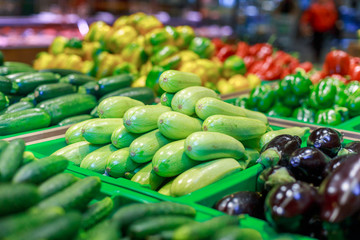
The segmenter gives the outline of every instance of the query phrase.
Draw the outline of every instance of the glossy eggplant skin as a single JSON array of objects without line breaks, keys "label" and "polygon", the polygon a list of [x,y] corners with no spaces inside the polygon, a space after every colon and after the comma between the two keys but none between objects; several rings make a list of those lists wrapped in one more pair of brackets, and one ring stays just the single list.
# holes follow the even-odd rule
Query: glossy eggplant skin
[{"label": "glossy eggplant skin", "polygon": [[309,223],[312,216],[316,215],[319,208],[318,205],[318,194],[315,188],[306,183],[298,181],[294,183],[289,183],[275,187],[270,191],[265,200],[265,214],[267,221],[279,230],[282,231],[294,232],[307,234],[309,232],[303,232],[309,228]]},{"label": "glossy eggplant skin", "polygon": [[216,203],[215,208],[218,210],[231,215],[249,214],[250,216],[262,219],[264,219],[264,199],[261,193],[258,192],[242,191],[228,195],[224,197]]},{"label": "glossy eggplant skin", "polygon": [[333,129],[329,128],[319,128],[313,131],[312,131],[307,141],[307,146],[317,148],[327,155],[332,158],[336,156],[341,147],[342,139],[342,134],[339,132]]},{"label": "glossy eggplant skin", "polygon": [[347,156],[346,160],[341,163],[322,183],[319,191],[322,197],[321,216],[322,220],[333,223],[337,223],[342,221],[356,212],[360,210],[360,154],[353,154]]},{"label": "glossy eggplant skin", "polygon": [[348,154],[346,155],[337,156],[337,157],[331,159],[330,162],[328,162],[323,173],[323,176],[324,178],[331,174],[332,172],[351,156],[353,154]]},{"label": "glossy eggplant skin", "polygon": [[289,166],[288,166],[290,170],[294,175],[296,179],[305,182],[312,183],[316,186],[320,185],[324,177],[323,173],[326,167],[328,162],[330,162],[330,158],[317,148],[309,147],[306,147],[295,150],[290,157],[289,162]]},{"label": "glossy eggplant skin", "polygon": [[351,142],[345,145],[344,148],[346,149],[351,153],[360,153],[360,141],[355,141]]},{"label": "glossy eggplant skin", "polygon": [[279,153],[280,157],[279,165],[284,166],[286,166],[289,158],[292,153],[293,152],[301,147],[301,143],[302,143],[301,139],[297,136],[287,135],[289,134],[285,134],[274,137],[270,142],[269,142],[261,149],[261,153],[265,152],[265,150],[269,149],[273,149],[275,150]]}]

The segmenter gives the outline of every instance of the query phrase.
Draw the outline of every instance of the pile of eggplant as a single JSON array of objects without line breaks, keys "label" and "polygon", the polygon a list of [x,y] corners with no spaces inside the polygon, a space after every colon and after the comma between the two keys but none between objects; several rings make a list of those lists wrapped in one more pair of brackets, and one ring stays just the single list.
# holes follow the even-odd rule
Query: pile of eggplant
[{"label": "pile of eggplant", "polygon": [[342,133],[330,128],[318,128],[311,133],[307,140],[306,147],[301,147],[302,143],[300,137],[288,135],[281,135],[274,138],[262,148],[258,162],[263,165],[265,169],[258,178],[259,192],[239,192],[226,196],[216,203],[215,208],[231,215],[248,214],[254,217],[267,220],[278,232],[297,233],[320,239],[359,239],[360,233],[360,209],[360,141],[355,141],[344,145]]}]

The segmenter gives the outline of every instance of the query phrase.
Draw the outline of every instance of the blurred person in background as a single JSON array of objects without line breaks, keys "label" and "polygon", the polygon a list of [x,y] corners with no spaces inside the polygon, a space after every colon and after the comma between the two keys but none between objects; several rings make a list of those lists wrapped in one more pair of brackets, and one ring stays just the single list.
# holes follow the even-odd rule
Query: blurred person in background
[{"label": "blurred person in background", "polygon": [[332,33],[339,36],[339,32],[336,32],[339,30],[336,25],[339,15],[334,0],[314,0],[313,2],[307,10],[305,10],[301,17],[300,24],[300,29],[303,35],[308,37],[312,36],[312,46],[314,53],[316,62],[320,62],[321,53],[324,43],[326,36]]}]

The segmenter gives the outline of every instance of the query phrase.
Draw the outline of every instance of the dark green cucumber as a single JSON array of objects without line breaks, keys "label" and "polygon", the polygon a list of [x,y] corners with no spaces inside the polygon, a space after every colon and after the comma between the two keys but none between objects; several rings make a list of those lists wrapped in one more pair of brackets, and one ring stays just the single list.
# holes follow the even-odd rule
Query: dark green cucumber
[{"label": "dark green cucumber", "polygon": [[20,101],[24,96],[22,95],[16,95],[8,94],[7,96],[9,100],[10,105]]},{"label": "dark green cucumber", "polygon": [[36,104],[35,97],[33,92],[31,93],[30,93],[24,97],[19,100],[21,102],[30,102],[34,104],[35,106]]},{"label": "dark green cucumber", "polygon": [[48,73],[42,73],[36,72],[38,73],[35,73],[24,75],[15,79],[12,83],[12,93],[25,94],[27,94],[35,90],[35,88],[41,85],[51,83],[55,83],[59,81],[60,77],[58,74]]},{"label": "dark green cucumber", "polygon": [[212,219],[205,222],[199,223],[201,222],[186,224],[176,230],[175,230],[173,238],[174,240],[185,239],[195,239],[199,240],[204,239],[204,240],[209,239],[219,230],[225,227],[230,226],[236,226],[239,224],[239,220],[237,216],[222,215],[222,216],[217,217],[213,218]]},{"label": "dark green cucumber", "polygon": [[94,118],[91,115],[87,114],[82,114],[84,115],[80,115],[67,118],[58,123],[59,126],[63,126],[77,123],[87,120]]},{"label": "dark green cucumber", "polygon": [[41,159],[37,160],[39,161],[32,162],[20,168],[15,175],[12,181],[15,183],[20,183],[24,182],[37,184],[41,183],[56,174],[62,172],[67,168],[69,161],[65,158],[61,156],[54,156],[52,155]]},{"label": "dark green cucumber", "polygon": [[13,66],[0,66],[0,76],[4,76],[16,73],[29,72],[36,72],[36,70],[32,68],[27,67]]},{"label": "dark green cucumber", "polygon": [[24,101],[20,101],[20,102],[15,103],[9,106],[4,113],[6,114],[7,113],[11,113],[18,112],[23,110],[30,109],[34,108],[34,104],[31,102]]},{"label": "dark green cucumber", "polygon": [[0,156],[1,154],[6,147],[8,146],[9,142],[4,140],[0,140]]},{"label": "dark green cucumber", "polygon": [[0,177],[1,181],[5,182],[10,181],[17,171],[22,164],[23,160],[23,154],[25,150],[25,144],[24,140],[20,139],[16,139],[12,141],[7,145],[7,146],[2,152],[0,156]]},{"label": "dark green cucumber", "polygon": [[7,96],[0,91],[0,111],[3,110],[8,107],[9,103],[9,100]]},{"label": "dark green cucumber", "polygon": [[98,118],[99,116],[97,109],[97,106],[95,107],[91,110],[90,115],[95,118]]},{"label": "dark green cucumber", "polygon": [[99,193],[101,185],[101,180],[97,177],[92,177],[88,177],[78,181],[70,186],[46,199],[40,202],[38,205],[39,208],[45,208],[53,206],[58,206],[64,208],[65,210],[72,209],[82,209]]},{"label": "dark green cucumber", "polygon": [[46,84],[38,86],[34,91],[34,96],[36,101],[39,102],[49,99],[69,94],[77,92],[74,86],[68,83],[53,83],[51,84]]},{"label": "dark green cucumber", "polygon": [[20,62],[12,61],[5,61],[3,65],[9,67],[17,67],[28,68],[32,68],[32,66],[28,64]]},{"label": "dark green cucumber", "polygon": [[96,79],[93,77],[80,73],[81,74],[77,73],[73,74],[70,74],[63,77],[59,80],[62,83],[69,83],[76,86],[80,86],[85,84],[89,82],[96,82]]},{"label": "dark green cucumber", "polygon": [[184,216],[154,216],[142,219],[141,219],[130,225],[129,230],[129,234],[131,237],[131,239],[144,239],[149,236],[153,235],[165,230],[172,230],[177,228],[185,224],[190,224],[196,222],[192,218]]},{"label": "dark green cucumber", "polygon": [[64,214],[64,210],[58,207],[47,208],[45,211],[40,211],[32,210],[34,211],[25,212],[14,215],[9,216],[0,220],[0,239],[1,239],[11,234],[31,228],[41,225],[55,218]]},{"label": "dark green cucumber", "polygon": [[15,73],[4,76],[12,81],[19,77],[29,74],[34,73],[32,72],[17,72],[19,73]]},{"label": "dark green cucumber", "polygon": [[24,165],[34,161],[37,161],[38,160],[34,155],[32,152],[28,151],[24,151],[23,156],[23,160],[22,164]]},{"label": "dark green cucumber", "polygon": [[155,99],[155,97],[154,93],[152,89],[147,87],[138,87],[134,88],[130,87],[128,88],[124,88],[107,94],[100,98],[99,102],[109,97],[116,96],[120,96],[129,97],[140,101],[146,104],[150,104],[154,103]]},{"label": "dark green cucumber", "polygon": [[0,136],[17,133],[46,127],[50,125],[51,120],[49,114],[43,110],[38,108],[33,108],[35,109],[30,109],[24,110],[17,112],[0,115]]},{"label": "dark green cucumber", "polygon": [[[95,226],[88,231],[83,235],[85,235],[83,239],[90,240],[118,240],[120,234],[114,223],[109,220],[105,220]],[[125,240],[125,237],[120,239]]]},{"label": "dark green cucumber", "polygon": [[128,226],[140,218],[147,217],[163,215],[178,215],[190,217],[194,217],[196,214],[196,210],[189,206],[171,202],[159,202],[161,203],[138,204],[134,204],[123,207],[118,210],[112,217],[112,221],[116,222],[119,226],[126,229]]},{"label": "dark green cucumber", "polygon": [[11,235],[6,238],[8,240],[30,240],[47,239],[51,240],[64,239],[71,239],[76,235],[80,228],[81,213],[76,212],[70,212],[60,216],[58,216],[41,225],[15,233]]},{"label": "dark green cucumber", "polygon": [[8,94],[10,93],[12,88],[12,84],[11,80],[4,76],[0,76],[0,92],[5,93],[3,94]]},{"label": "dark green cucumber", "polygon": [[58,74],[62,77],[63,77],[70,74],[82,74],[82,73],[76,70],[68,69],[64,69],[52,68],[50,69],[43,69],[38,71],[41,72],[52,72],[50,73]]},{"label": "dark green cucumber", "polygon": [[83,229],[88,229],[98,223],[110,214],[113,209],[114,205],[113,200],[109,197],[105,197],[105,198],[89,206],[87,210],[83,215],[82,217],[82,221],[81,225]]},{"label": "dark green cucumber", "polygon": [[89,113],[97,104],[96,98],[93,95],[75,93],[51,99],[44,101],[37,105],[37,107],[42,109],[49,113],[51,117],[51,124],[57,124],[62,120],[69,117],[82,114]]},{"label": "dark green cucumber", "polygon": [[18,212],[25,210],[30,207],[36,204],[40,199],[40,197],[36,186],[28,184],[0,184],[0,216]]},{"label": "dark green cucumber", "polygon": [[109,93],[122,89],[126,87],[130,87],[131,84],[133,79],[131,75],[129,74],[120,74],[122,75],[117,75],[104,78],[100,79],[98,82],[98,87],[96,88],[97,94],[100,98],[101,97]]},{"label": "dark green cucumber", "polygon": [[249,239],[254,240],[261,240],[263,239],[260,232],[254,229],[248,228],[240,228],[237,226],[230,226],[222,229],[215,234],[212,239],[215,240],[245,240]]},{"label": "dark green cucumber", "polygon": [[96,90],[98,87],[97,82],[95,81],[90,81],[92,82],[85,83],[85,84],[78,87],[78,93],[82,93],[87,94],[96,95]]},{"label": "dark green cucumber", "polygon": [[74,183],[78,180],[73,174],[67,173],[60,173],[56,175],[43,182],[38,188],[39,192],[41,198],[44,199],[59,192],[68,187]]}]

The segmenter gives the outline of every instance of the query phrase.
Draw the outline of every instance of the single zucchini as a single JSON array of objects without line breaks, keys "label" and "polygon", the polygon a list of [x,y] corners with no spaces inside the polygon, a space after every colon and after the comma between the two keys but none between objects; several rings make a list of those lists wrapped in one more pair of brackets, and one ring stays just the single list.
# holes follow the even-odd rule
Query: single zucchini
[{"label": "single zucchini", "polygon": [[114,205],[114,204],[113,200],[109,197],[105,197],[104,199],[93,204],[91,204],[82,216],[81,227],[86,230],[98,223],[105,218],[112,212]]},{"label": "single zucchini", "polygon": [[86,120],[92,119],[93,117],[91,115],[87,114],[82,114],[84,115],[80,115],[71,117],[65,119],[58,123],[60,124],[57,125],[62,126],[69,125],[85,121]]},{"label": "single zucchini", "polygon": [[49,99],[69,94],[74,93],[76,92],[75,87],[70,84],[66,83],[55,83],[51,84],[46,84],[38,86],[34,91],[34,96],[36,101],[39,102]]},{"label": "single zucchini", "polygon": [[97,86],[98,86],[96,81],[92,81],[85,83],[85,84],[78,87],[78,93],[86,94],[90,94],[96,96],[96,92]]},{"label": "single zucchini", "polygon": [[107,94],[100,98],[99,102],[109,97],[118,96],[129,97],[133,99],[138,100],[144,103],[145,104],[150,104],[154,103],[155,99],[155,97],[154,93],[152,89],[147,87],[137,87],[133,88],[131,87],[127,87],[129,88],[125,88],[118,90],[112,92]]},{"label": "single zucchini", "polygon": [[17,78],[12,82],[12,93],[25,94],[27,94],[35,90],[35,88],[41,85],[51,83],[55,83],[59,81],[60,76],[52,73],[41,73],[37,72],[37,73],[28,74]]},{"label": "single zucchini", "polygon": [[153,190],[157,190],[164,181],[166,179],[156,174],[152,167],[152,163],[150,162],[137,172],[131,179],[131,181],[136,182],[142,185],[149,187]]},{"label": "single zucchini", "polygon": [[124,177],[126,172],[131,172],[133,171],[141,165],[131,160],[129,150],[129,148],[123,148],[121,149],[116,151],[112,153],[107,157],[106,166],[106,172],[109,176],[117,178],[122,177]]},{"label": "single zucchini", "polygon": [[93,77],[79,73],[74,73],[76,74],[68,74],[60,79],[59,82],[64,83],[69,83],[75,86],[80,86],[85,84],[89,82],[96,82],[96,79]]},{"label": "single zucchini", "polygon": [[17,73],[28,72],[35,72],[36,70],[32,68],[27,67],[13,66],[0,66],[0,76],[4,76]]},{"label": "single zucchini", "polygon": [[170,93],[174,93],[179,91],[185,88],[193,86],[201,86],[201,80],[199,76],[193,73],[183,72],[175,70],[169,70],[162,73],[159,79],[159,84],[161,88],[165,91]]},{"label": "single zucchini", "polygon": [[107,94],[130,86],[133,80],[133,77],[129,74],[120,74],[122,75],[117,75],[104,78],[100,79],[97,83],[98,83],[98,87],[96,88],[96,92],[99,97],[101,97]]},{"label": "single zucchini", "polygon": [[34,104],[31,102],[23,101],[19,101],[21,102],[15,103],[13,104],[8,107],[4,113],[7,114],[7,113],[11,113],[18,112],[23,110],[30,109],[34,108]]},{"label": "single zucchini", "polygon": [[112,132],[111,141],[113,145],[119,149],[127,147],[129,147],[132,142],[137,138],[141,136],[141,134],[132,133],[127,130],[124,125],[121,126]]},{"label": "single zucchini", "polygon": [[98,113],[101,119],[102,118],[121,118],[123,117],[125,112],[129,109],[136,106],[145,106],[143,105],[145,104],[140,101],[127,97],[117,96],[113,96],[115,97],[110,97],[101,101],[97,108]]},{"label": "single zucchini", "polygon": [[74,183],[78,180],[73,174],[67,173],[57,173],[59,174],[53,176],[47,180],[42,183],[38,188],[41,199],[44,199],[59,192],[68,187]]},{"label": "single zucchini", "polygon": [[[69,128],[67,130],[65,134],[65,140],[67,144],[72,144],[78,142],[85,141],[85,139],[82,135],[83,132],[82,131],[83,127],[89,122],[93,120],[91,119],[87,120],[85,120],[78,123],[76,123]],[[65,118],[62,122],[66,120]],[[60,125],[61,121],[59,124]]]},{"label": "single zucchini", "polygon": [[0,76],[0,91],[5,94],[10,94],[12,88],[12,84],[11,80],[4,76]]},{"label": "single zucchini", "polygon": [[122,118],[106,118],[104,119],[94,119],[86,123],[82,128],[82,135],[85,139],[87,141],[93,144],[106,144],[111,143],[111,138],[113,131],[123,125],[123,122]]},{"label": "single zucchini", "polygon": [[6,147],[1,153],[0,158],[0,177],[1,181],[5,182],[10,181],[17,171],[22,164],[23,160],[23,154],[25,150],[25,144],[24,140],[20,139],[16,139],[14,140],[9,142],[9,143]]}]

